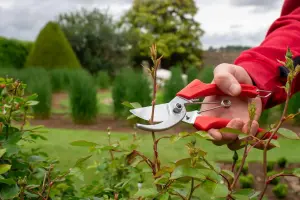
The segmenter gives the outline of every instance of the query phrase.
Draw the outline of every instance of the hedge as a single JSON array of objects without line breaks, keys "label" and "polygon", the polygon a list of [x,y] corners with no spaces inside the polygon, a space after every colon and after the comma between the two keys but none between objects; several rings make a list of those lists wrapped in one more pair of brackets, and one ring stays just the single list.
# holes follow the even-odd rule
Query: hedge
[{"label": "hedge", "polygon": [[52,22],[48,22],[45,26],[40,32],[34,45],[31,50],[26,62],[26,67],[42,67],[50,69],[57,68],[80,68],[81,66],[70,44],[66,38],[64,34],[57,23]]}]

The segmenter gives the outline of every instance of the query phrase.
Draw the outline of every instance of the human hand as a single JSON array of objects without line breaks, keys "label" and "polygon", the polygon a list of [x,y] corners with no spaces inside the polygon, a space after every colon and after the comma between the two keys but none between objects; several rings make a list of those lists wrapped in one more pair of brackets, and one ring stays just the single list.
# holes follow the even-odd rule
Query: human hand
[{"label": "human hand", "polygon": [[[250,119],[248,111],[248,102],[252,99],[238,97],[241,91],[240,84],[248,84],[253,85],[252,81],[246,70],[239,66],[225,63],[217,66],[214,71],[214,78],[212,82],[216,84],[221,91],[222,91],[229,96],[210,96],[205,98],[203,102],[211,102],[220,101],[225,98],[231,101],[231,107],[227,108],[222,108],[214,110],[204,112],[203,115],[229,119],[231,120],[227,126],[229,128],[238,129],[246,133],[248,132],[248,127]],[[216,129],[211,129],[207,132],[214,138],[214,144],[218,145],[222,145],[226,144],[232,150],[236,150],[242,148],[241,143],[242,142],[238,139],[238,135],[230,133],[222,133]],[[256,111],[254,119],[252,122],[250,133],[251,135],[255,135],[259,127],[258,120],[261,114],[262,110],[262,102],[260,97],[257,97],[252,100],[256,107]],[[200,111],[207,110],[216,106],[212,104],[202,104]],[[263,144],[257,144],[254,148],[262,149],[264,148]]]}]

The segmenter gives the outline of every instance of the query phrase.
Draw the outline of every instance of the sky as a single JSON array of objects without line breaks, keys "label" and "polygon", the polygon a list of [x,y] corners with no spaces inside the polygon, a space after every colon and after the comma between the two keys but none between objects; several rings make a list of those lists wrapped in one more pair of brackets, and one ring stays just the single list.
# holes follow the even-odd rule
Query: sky
[{"label": "sky", "polygon": [[[201,40],[204,49],[211,47],[218,47],[230,45],[257,46],[262,42],[269,27],[280,15],[282,5],[284,0],[195,0],[198,11],[195,18],[200,24],[205,33],[200,40]],[[0,0],[0,36],[33,41],[35,40],[40,30],[48,21],[53,20],[61,13],[70,11],[84,7],[88,9],[96,8],[103,9],[107,9],[112,16],[117,19],[129,9],[132,4],[132,0]]]}]

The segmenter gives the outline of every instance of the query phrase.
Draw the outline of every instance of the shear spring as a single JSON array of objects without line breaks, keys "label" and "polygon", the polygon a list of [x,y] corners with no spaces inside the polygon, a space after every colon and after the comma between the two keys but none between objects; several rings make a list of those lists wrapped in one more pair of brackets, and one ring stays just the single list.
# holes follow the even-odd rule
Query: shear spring
[{"label": "shear spring", "polygon": [[264,92],[269,93],[264,96],[260,95],[258,95],[258,97],[265,98],[269,97],[272,93],[272,91],[264,90],[257,89],[258,94],[260,92]]}]

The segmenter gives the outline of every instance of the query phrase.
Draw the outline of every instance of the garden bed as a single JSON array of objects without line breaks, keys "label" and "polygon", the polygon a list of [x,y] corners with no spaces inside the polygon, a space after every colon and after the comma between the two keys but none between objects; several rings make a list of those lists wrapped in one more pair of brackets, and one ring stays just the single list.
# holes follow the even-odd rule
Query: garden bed
[{"label": "garden bed", "polygon": [[[289,185],[288,186],[288,191],[287,196],[282,199],[289,200],[299,200],[300,198],[300,178],[295,177],[291,177],[285,176],[287,177],[281,177],[280,179],[280,183]],[[253,175],[254,177],[254,182],[253,189],[254,187],[256,191],[262,190],[263,186],[263,174],[262,170],[263,168],[261,163],[255,162],[249,162],[248,165],[248,173]],[[272,191],[272,190],[274,186],[270,184],[267,189],[266,193],[266,197],[270,200],[277,200],[280,199],[276,197]],[[291,164],[287,164],[286,168],[284,170],[294,169],[300,167],[300,163],[289,163]],[[221,164],[221,168],[224,169],[231,170],[232,164],[230,163],[225,162]],[[277,172],[281,172],[283,170],[276,166],[275,166],[273,170]],[[240,187],[240,185],[238,182],[237,186]]]}]

